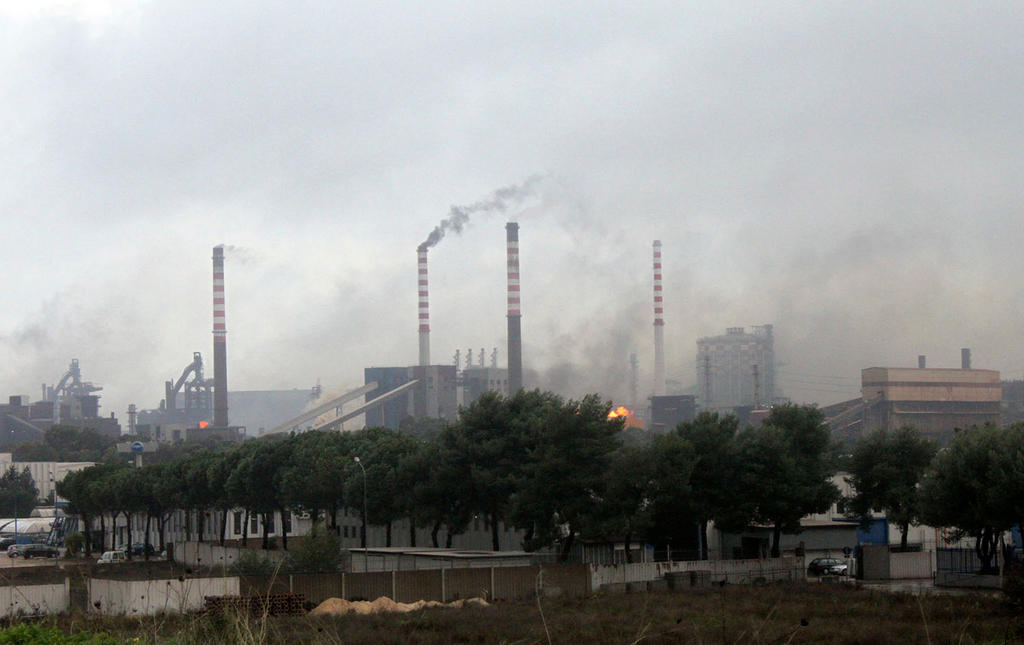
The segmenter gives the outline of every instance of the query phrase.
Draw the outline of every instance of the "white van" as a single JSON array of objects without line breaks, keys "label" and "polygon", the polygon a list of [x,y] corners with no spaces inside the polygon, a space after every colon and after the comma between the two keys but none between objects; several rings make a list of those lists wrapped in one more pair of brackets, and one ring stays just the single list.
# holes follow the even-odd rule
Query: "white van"
[{"label": "white van", "polygon": [[124,550],[116,550],[112,551],[105,551],[97,561],[97,564],[104,564],[124,562],[128,559]]}]

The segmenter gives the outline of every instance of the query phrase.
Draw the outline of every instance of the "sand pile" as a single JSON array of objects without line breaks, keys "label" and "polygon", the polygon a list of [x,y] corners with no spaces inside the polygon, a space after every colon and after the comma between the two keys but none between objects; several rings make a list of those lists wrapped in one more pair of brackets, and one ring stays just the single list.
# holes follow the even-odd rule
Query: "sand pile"
[{"label": "sand pile", "polygon": [[324,601],[310,612],[310,615],[318,616],[342,615],[351,613],[360,614],[389,613],[403,613],[420,610],[425,608],[442,607],[461,608],[469,606],[489,606],[483,598],[474,598],[459,600],[446,604],[435,601],[428,601],[420,600],[413,603],[398,603],[387,597],[381,597],[373,601],[349,601],[338,598],[330,598]]}]

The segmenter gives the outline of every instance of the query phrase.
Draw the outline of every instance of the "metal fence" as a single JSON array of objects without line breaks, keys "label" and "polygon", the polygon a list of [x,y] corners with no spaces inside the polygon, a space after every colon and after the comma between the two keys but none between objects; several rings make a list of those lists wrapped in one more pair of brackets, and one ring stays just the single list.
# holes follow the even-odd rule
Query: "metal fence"
[{"label": "metal fence", "polygon": [[[974,574],[982,572],[982,562],[973,548],[936,548],[936,569],[941,572]],[[991,566],[995,572],[998,572],[1002,560],[998,550],[992,557]]]}]

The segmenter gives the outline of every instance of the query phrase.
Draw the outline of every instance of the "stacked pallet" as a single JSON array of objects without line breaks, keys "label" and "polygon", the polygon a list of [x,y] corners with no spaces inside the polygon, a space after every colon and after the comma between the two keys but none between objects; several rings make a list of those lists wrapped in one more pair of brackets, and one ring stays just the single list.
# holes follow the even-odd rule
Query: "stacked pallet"
[{"label": "stacked pallet", "polygon": [[305,613],[305,599],[303,594],[284,593],[250,596],[205,596],[205,610],[210,613],[232,613],[239,614],[246,613],[254,615],[300,615]]}]

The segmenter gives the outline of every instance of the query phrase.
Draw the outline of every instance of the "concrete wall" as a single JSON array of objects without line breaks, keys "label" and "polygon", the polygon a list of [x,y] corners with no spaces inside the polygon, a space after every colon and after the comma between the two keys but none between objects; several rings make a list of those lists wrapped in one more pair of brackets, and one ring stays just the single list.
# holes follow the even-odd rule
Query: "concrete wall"
[{"label": "concrete wall", "polygon": [[0,587],[0,616],[8,617],[23,614],[33,615],[38,614],[52,615],[64,612],[69,609],[69,593],[67,581],[62,584],[38,585],[17,585]]},{"label": "concrete wall", "polygon": [[191,566],[223,567],[225,574],[229,572],[232,565],[236,563],[241,555],[247,551],[275,562],[279,562],[287,556],[288,552],[280,550],[247,549],[231,547],[222,547],[213,543],[183,542],[175,542],[173,546],[173,557],[174,561]]},{"label": "concrete wall", "polygon": [[646,582],[658,580],[671,573],[686,572],[692,571],[706,573],[708,581],[725,581],[735,583],[749,583],[759,580],[806,579],[806,573],[803,558],[789,556],[775,559],[740,560],[717,560],[638,563],[614,565],[591,565],[591,587],[596,591],[605,586]]},{"label": "concrete wall", "polygon": [[934,561],[934,551],[922,551],[920,552],[890,553],[890,579],[896,580],[932,578],[935,572]]},{"label": "concrete wall", "polygon": [[888,545],[872,545],[866,544],[862,546],[861,555],[862,579],[867,580],[903,580],[932,578],[935,572],[935,553],[931,551],[910,552],[902,553],[891,553]]},{"label": "concrete wall", "polygon": [[239,595],[239,579],[235,577],[222,578],[198,578],[134,581],[95,579],[89,580],[89,609],[100,613],[120,615],[150,615],[167,612],[178,613],[203,609],[205,596]]}]

